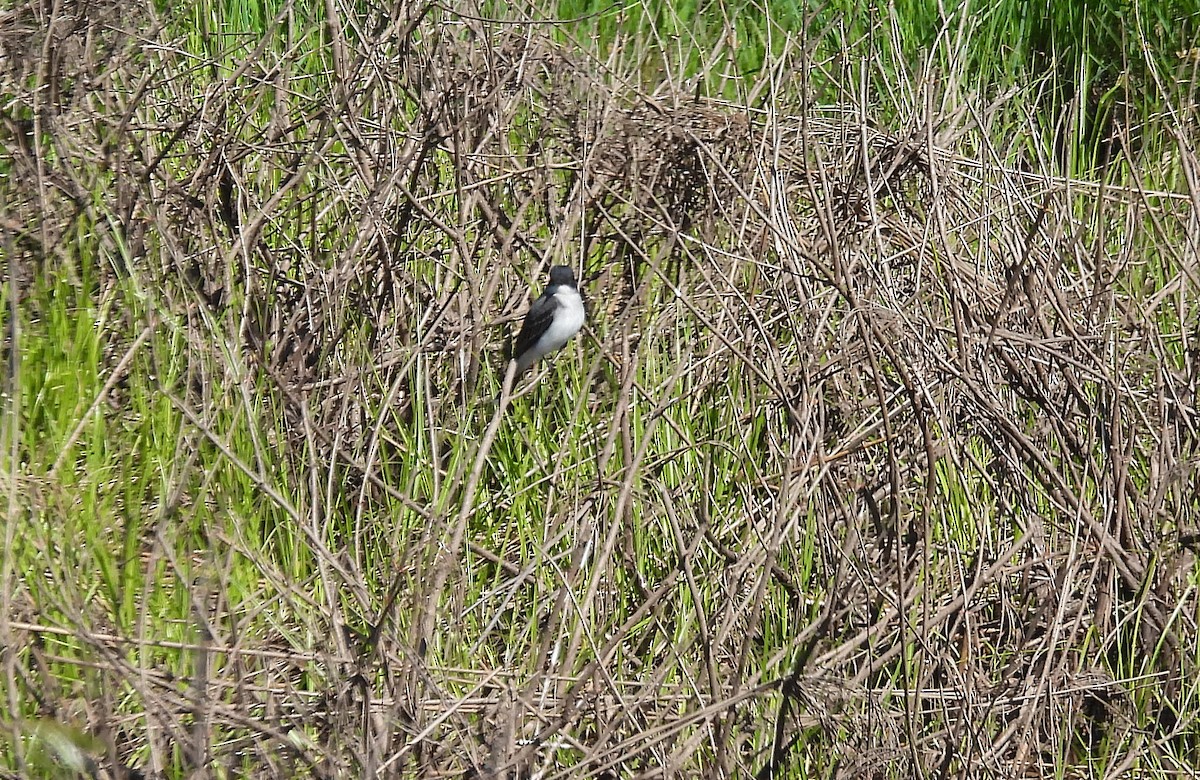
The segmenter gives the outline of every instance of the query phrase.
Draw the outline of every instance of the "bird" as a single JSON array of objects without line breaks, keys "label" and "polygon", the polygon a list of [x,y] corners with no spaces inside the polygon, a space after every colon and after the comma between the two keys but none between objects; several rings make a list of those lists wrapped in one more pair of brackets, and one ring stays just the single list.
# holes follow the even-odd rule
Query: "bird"
[{"label": "bird", "polygon": [[519,376],[541,358],[563,347],[581,328],[585,320],[585,310],[573,270],[566,266],[555,266],[550,269],[549,283],[543,293],[534,301],[524,319],[512,352],[512,358],[516,363],[516,375]]}]

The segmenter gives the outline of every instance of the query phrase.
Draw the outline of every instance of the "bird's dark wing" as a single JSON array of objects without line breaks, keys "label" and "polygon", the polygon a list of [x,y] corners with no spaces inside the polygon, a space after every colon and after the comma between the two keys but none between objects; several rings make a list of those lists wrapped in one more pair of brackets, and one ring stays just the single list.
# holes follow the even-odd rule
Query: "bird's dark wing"
[{"label": "bird's dark wing", "polygon": [[551,295],[543,295],[535,300],[525,318],[520,331],[517,337],[512,355],[515,358],[523,354],[535,344],[549,327],[554,317],[555,312],[559,305],[556,298]]}]

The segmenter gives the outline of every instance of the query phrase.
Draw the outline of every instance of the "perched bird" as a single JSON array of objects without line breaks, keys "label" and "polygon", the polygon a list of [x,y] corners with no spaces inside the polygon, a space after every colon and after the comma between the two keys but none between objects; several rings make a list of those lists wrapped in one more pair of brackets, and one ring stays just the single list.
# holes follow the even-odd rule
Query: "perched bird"
[{"label": "perched bird", "polygon": [[512,358],[517,364],[515,373],[519,376],[538,360],[546,355],[563,347],[581,328],[585,320],[585,311],[572,268],[564,266],[553,266],[550,271],[550,281],[544,292],[533,303],[523,322],[512,351]]}]

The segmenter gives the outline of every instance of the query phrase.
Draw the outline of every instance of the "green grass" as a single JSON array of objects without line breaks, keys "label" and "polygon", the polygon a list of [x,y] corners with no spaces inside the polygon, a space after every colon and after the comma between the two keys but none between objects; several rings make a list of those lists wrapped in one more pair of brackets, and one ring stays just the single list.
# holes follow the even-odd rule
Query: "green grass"
[{"label": "green grass", "polygon": [[[564,2],[534,10],[511,4],[431,10],[407,40],[381,7],[312,6],[201,3],[111,20],[99,10],[65,34],[18,13],[30,51],[53,51],[56,70],[10,70],[0,82],[10,112],[0,164],[4,384],[0,458],[6,522],[2,566],[0,769],[19,777],[79,776],[82,755],[113,776],[425,776],[507,763],[551,777],[654,774],[799,777],[1047,774],[1062,777],[1122,770],[1166,777],[1196,762],[1197,570],[1180,536],[1196,532],[1192,374],[1197,311],[1188,251],[1194,210],[1195,15],[1183,4],[1052,5],[1038,23],[1016,4],[951,4],[942,19],[925,4],[611,4]],[[546,365],[535,386],[500,412],[502,318],[521,314],[550,261],[580,264],[592,306],[588,330]],[[699,96],[770,112],[723,162],[748,194],[694,214],[682,237],[666,227],[708,180],[687,177],[689,133],[722,148],[692,109]],[[939,149],[875,193],[888,148],[929,131]],[[107,55],[81,61],[54,37],[91,30]],[[779,172],[795,246],[761,172]],[[650,92],[663,113],[616,121]],[[646,147],[604,146],[630,136]]]}]

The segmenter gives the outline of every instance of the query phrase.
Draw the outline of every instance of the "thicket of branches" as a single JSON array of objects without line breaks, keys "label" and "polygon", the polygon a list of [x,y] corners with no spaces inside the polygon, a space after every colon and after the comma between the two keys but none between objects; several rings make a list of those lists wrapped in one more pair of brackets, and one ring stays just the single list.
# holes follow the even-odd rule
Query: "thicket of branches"
[{"label": "thicket of branches", "polygon": [[[184,684],[144,667],[142,637],[122,635],[84,594],[63,594],[53,621],[17,577],[5,582],[8,701],[26,703],[20,719],[75,717],[98,741],[95,769],[115,775],[213,762],[258,776],[516,776],[783,775],[799,764],[835,776],[905,776],[941,772],[1003,777],[1110,746],[1109,776],[1150,755],[1161,766],[1196,758],[1196,265],[1200,211],[1194,101],[1144,121],[1133,111],[1111,124],[1107,162],[1090,180],[1069,178],[1018,93],[981,97],[954,72],[926,76],[881,99],[851,80],[838,106],[813,103],[810,82],[846,78],[800,39],[773,59],[742,105],[697,97],[692,83],[638,84],[623,58],[599,59],[559,42],[549,24],[496,24],[434,5],[402,4],[306,29],[286,3],[262,40],[206,38],[207,62],[150,10],[81,3],[21,6],[0,16],[3,110],[0,245],[6,258],[6,363],[15,366],[13,322],[38,316],[35,279],[65,276],[98,301],[130,299],[128,322],[110,326],[102,415],[133,415],[123,391],[130,356],[156,338],[174,344],[183,367],[167,392],[181,415],[180,462],[220,448],[230,395],[260,396],[271,435],[241,467],[264,502],[285,510],[316,563],[310,583],[270,582],[321,642],[236,632],[240,611],[215,577],[191,596],[200,639],[182,648],[194,665]],[[581,265],[592,311],[576,418],[595,426],[598,480],[565,511],[575,541],[544,540],[562,569],[558,591],[528,613],[540,636],[511,670],[462,665],[450,645],[503,646],[499,628],[454,625],[473,567],[492,567],[498,592],[530,578],[524,557],[473,537],[474,523],[505,516],[501,468],[488,471],[482,491],[468,490],[470,457],[447,457],[480,433],[494,397],[504,330],[554,263]],[[670,408],[703,420],[715,406],[739,411],[746,480],[716,489],[694,472],[681,488],[660,476],[674,455],[651,450]],[[657,517],[676,532],[653,579],[642,577],[625,523]],[[107,693],[75,698],[43,640],[70,636]],[[171,549],[171,514],[206,502],[204,473],[190,473],[162,513],[148,547]],[[435,443],[425,467],[449,498],[436,506],[399,467],[420,437]],[[422,532],[398,537],[377,519],[382,507],[405,507]],[[694,595],[701,628],[676,645],[679,595]],[[28,480],[49,484],[64,467],[25,453]],[[253,557],[252,544],[214,537],[205,541]],[[640,440],[629,433],[636,408],[651,419]],[[8,498],[33,513],[40,487]],[[279,467],[302,499],[287,496],[271,475]],[[816,551],[803,580],[796,548]],[[685,450],[707,446],[674,429]],[[896,64],[866,61],[876,78]]]}]

